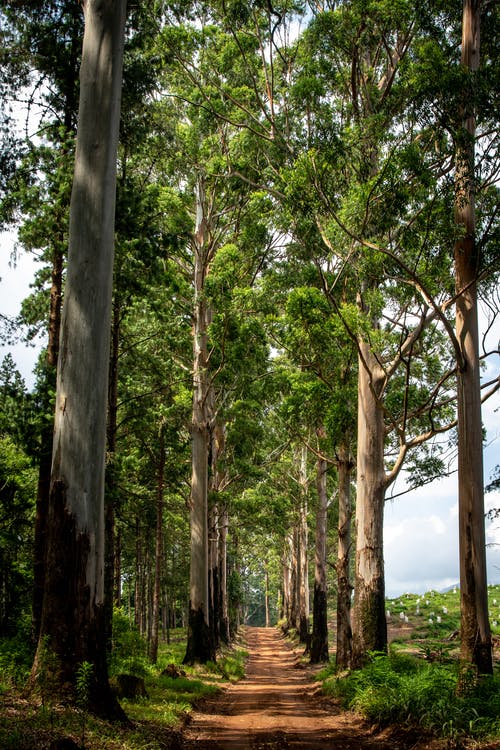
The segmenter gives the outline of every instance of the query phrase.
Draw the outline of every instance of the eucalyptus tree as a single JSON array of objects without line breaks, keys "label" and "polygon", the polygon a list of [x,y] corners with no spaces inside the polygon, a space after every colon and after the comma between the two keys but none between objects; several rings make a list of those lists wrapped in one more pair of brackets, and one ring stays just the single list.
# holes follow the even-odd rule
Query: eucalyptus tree
[{"label": "eucalyptus tree", "polygon": [[[75,699],[77,665],[87,660],[93,667],[90,700],[92,711],[114,718],[124,718],[123,712],[112,694],[108,683],[104,618],[104,476],[107,388],[113,259],[116,162],[119,126],[125,18],[125,3],[98,3],[88,0],[84,6],[85,25],[80,80],[79,120],[70,216],[68,274],[61,331],[61,354],[58,368],[55,427],[48,525],[47,564],[39,641],[32,672],[34,679],[42,668],[53,671],[54,689],[64,699]],[[47,641],[55,658],[49,662],[45,653]]]},{"label": "eucalyptus tree", "polygon": [[[289,207],[285,215],[304,248],[311,247],[325,295],[341,319],[358,352],[357,518],[356,582],[353,621],[353,666],[362,663],[369,649],[383,650],[387,644],[384,599],[383,542],[383,508],[387,489],[397,476],[411,451],[454,423],[450,405],[453,391],[453,360],[442,334],[451,332],[449,313],[452,284],[447,247],[451,226],[439,186],[447,158],[437,159],[429,133],[412,113],[411,82],[425,37],[423,20],[427,15],[415,16],[412,8],[382,3],[368,7],[346,2],[318,12],[298,45],[300,60],[291,93],[300,114],[295,128],[304,146],[292,166],[282,168]],[[443,470],[438,456],[422,450],[434,472]],[[412,458],[416,470],[423,462],[419,456]]]},{"label": "eucalyptus tree", "polygon": [[[171,171],[164,179],[177,182],[178,190],[185,196],[191,193],[192,231],[184,248],[179,250],[179,261],[191,276],[193,337],[192,469],[190,511],[191,517],[191,601],[186,661],[204,661],[214,658],[220,627],[219,603],[222,595],[223,629],[227,636],[227,607],[219,583],[226,573],[223,561],[228,511],[217,500],[236,479],[228,460],[232,446],[231,428],[227,425],[232,403],[240,399],[245,386],[265,363],[266,346],[263,334],[252,319],[246,320],[238,309],[237,300],[245,287],[252,284],[270,244],[265,221],[257,217],[261,204],[252,187],[236,179],[227,165],[227,151],[241,149],[237,130],[231,125],[231,113],[235,105],[233,91],[244,97],[248,107],[252,109],[254,93],[245,80],[238,47],[227,34],[202,15],[197,25],[187,24],[181,28],[165,28],[159,46],[168,61],[168,72],[162,96],[167,106],[175,106],[179,123],[175,137],[178,157],[170,159]],[[226,92],[217,103],[216,89],[224,85]],[[223,70],[213,75],[219,63]],[[212,529],[209,545],[209,522]]]},{"label": "eucalyptus tree", "polygon": [[480,673],[493,673],[491,634],[488,613],[484,511],[480,367],[478,317],[478,281],[485,264],[476,229],[476,194],[480,189],[476,175],[476,156],[477,120],[483,125],[484,119],[480,112],[481,105],[475,83],[480,67],[481,3],[475,0],[464,0],[462,24],[461,61],[465,73],[463,87],[459,95],[459,116],[461,120],[456,134],[455,177],[455,218],[460,231],[454,246],[456,300],[457,372],[458,459],[461,621],[461,657],[467,663],[474,664]]}]

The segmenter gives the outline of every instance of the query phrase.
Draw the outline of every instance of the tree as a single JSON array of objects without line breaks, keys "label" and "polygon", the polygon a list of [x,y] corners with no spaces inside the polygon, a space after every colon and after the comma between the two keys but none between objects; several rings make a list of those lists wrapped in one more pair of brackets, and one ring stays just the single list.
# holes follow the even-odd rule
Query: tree
[{"label": "tree", "polygon": [[[313,625],[311,638],[310,657],[311,664],[329,661],[328,643],[327,602],[327,573],[326,569],[327,555],[327,512],[328,506],[327,483],[327,461],[320,455],[317,459],[316,480],[316,486],[318,497],[318,507],[316,513],[315,558],[315,571],[313,601]],[[321,437],[321,432],[318,428],[318,437]]]},{"label": "tree", "polygon": [[[358,399],[355,597],[353,611],[353,666],[363,665],[369,651],[387,649],[384,597],[383,516],[386,491],[397,476],[410,452],[453,423],[450,403],[453,366],[443,331],[450,331],[446,313],[450,305],[451,276],[446,245],[439,245],[450,222],[442,221],[440,187],[442,160],[436,165],[429,146],[415,145],[429,136],[414,118],[411,81],[416,75],[415,61],[424,49],[426,14],[416,15],[411,4],[336,3],[329,11],[319,10],[306,32],[292,94],[301,104],[294,125],[304,147],[291,166],[283,167],[281,191],[289,204],[286,215],[304,252],[312,252],[326,297],[344,323],[358,354]],[[428,465],[441,466],[438,457]]]},{"label": "tree", "polygon": [[[457,364],[458,467],[460,567],[461,624],[461,656],[464,662],[475,665],[479,672],[493,674],[491,634],[488,613],[485,534],[480,370],[477,293],[477,282],[481,261],[476,238],[475,197],[475,134],[476,122],[474,100],[469,86],[464,86],[462,106],[462,127],[458,136],[455,182],[455,209],[456,221],[462,231],[455,244],[454,252],[456,284],[456,334],[460,349],[460,358]],[[461,62],[468,74],[467,83],[478,72],[480,59],[480,0],[464,0],[463,9]]]},{"label": "tree", "polygon": [[210,219],[207,215],[207,205],[203,178],[200,174],[196,187],[196,225],[193,237],[194,271],[193,352],[194,356],[193,377],[192,446],[192,469],[190,511],[191,545],[190,591],[188,638],[185,663],[213,660],[216,654],[210,628],[208,522],[208,465],[209,433],[211,416],[208,411],[209,386],[207,333],[211,314],[204,292],[204,286],[209,264],[216,249],[210,239],[211,228]]},{"label": "tree", "polygon": [[[83,7],[85,22],[80,80],[79,120],[70,216],[68,269],[61,329],[61,344],[57,383],[55,427],[48,524],[47,566],[39,641],[32,672],[35,679],[40,669],[51,663],[56,690],[64,700],[74,700],[77,666],[85,661],[93,664],[90,706],[95,712],[113,718],[125,718],[110,690],[107,675],[104,600],[104,475],[107,393],[113,262],[116,168],[125,21],[125,2],[86,0]],[[55,660],[44,660],[47,648],[55,655]]]}]

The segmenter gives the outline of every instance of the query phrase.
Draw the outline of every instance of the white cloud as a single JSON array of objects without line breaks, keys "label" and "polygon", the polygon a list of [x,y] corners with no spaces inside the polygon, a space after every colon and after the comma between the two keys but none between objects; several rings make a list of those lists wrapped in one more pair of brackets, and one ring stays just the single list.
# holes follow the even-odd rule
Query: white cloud
[{"label": "white cloud", "polygon": [[[451,481],[447,479],[386,504],[384,531],[384,548],[387,597],[392,598],[405,592],[423,593],[432,589],[441,590],[457,583],[459,579],[458,507],[456,496],[456,477]],[[486,524],[488,575],[488,583],[500,583],[500,519]],[[500,492],[486,495],[486,510],[500,506]]]}]

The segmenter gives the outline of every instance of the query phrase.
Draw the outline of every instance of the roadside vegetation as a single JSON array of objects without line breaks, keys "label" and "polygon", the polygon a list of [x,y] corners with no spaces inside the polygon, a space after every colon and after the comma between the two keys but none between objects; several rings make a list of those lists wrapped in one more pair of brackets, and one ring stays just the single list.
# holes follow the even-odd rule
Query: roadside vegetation
[{"label": "roadside vegetation", "polygon": [[29,676],[33,658],[27,635],[20,632],[17,638],[0,640],[0,747],[4,750],[48,750],[59,746],[53,743],[64,738],[66,743],[59,747],[89,750],[163,750],[177,745],[179,729],[195,704],[203,699],[216,694],[227,684],[240,678],[244,675],[246,651],[239,645],[221,652],[216,663],[191,667],[182,665],[186,647],[186,638],[184,629],[171,630],[169,643],[160,643],[157,663],[153,665],[148,658],[146,643],[122,611],[116,611],[114,617],[114,633],[113,652],[110,661],[110,682],[118,693],[123,682],[137,695],[121,696],[120,701],[131,724],[125,726],[101,720],[85,709],[85,680],[80,685],[81,693],[77,708],[63,707],[52,702],[49,685],[39,684],[37,699],[24,697],[24,687]]},{"label": "roadside vegetation", "polygon": [[[243,642],[222,652],[215,663],[191,667],[182,664],[186,646],[185,630],[178,628],[170,632],[169,642],[161,641],[156,665],[151,664],[147,652],[147,644],[123,610],[115,610],[113,648],[110,660],[111,684],[119,691],[120,676],[136,677],[137,695],[119,698],[131,725],[111,724],[90,714],[85,707],[85,668],[81,672],[78,708],[61,707],[51,700],[50,684],[39,683],[37,701],[24,697],[23,690],[29,675],[33,656],[29,643],[29,623],[19,630],[15,638],[0,640],[0,747],[4,750],[45,750],[59,747],[53,741],[63,738],[75,744],[60,746],[94,750],[156,750],[180,747],[180,729],[193,708],[199,701],[215,695],[230,683],[244,677],[246,654]],[[496,657],[494,675],[477,678],[473,671],[461,669],[459,654],[459,594],[456,589],[445,593],[429,592],[422,596],[407,594],[386,602],[391,645],[388,654],[372,653],[365,669],[349,672],[336,670],[334,660],[316,676],[326,695],[340,702],[343,708],[359,714],[378,728],[396,726],[410,730],[415,727],[444,742],[447,748],[493,747],[500,738],[500,663]],[[500,586],[489,586],[489,606],[497,658],[500,636]]]},{"label": "roadside vegetation", "polygon": [[[470,665],[464,668],[460,661],[458,631],[460,620],[460,605],[458,589],[453,589],[445,593],[429,592],[422,596],[407,594],[387,602],[387,617],[391,643],[388,654],[372,652],[366,666],[361,670],[350,672],[337,672],[333,662],[316,676],[322,683],[325,694],[340,700],[343,707],[358,713],[378,727],[397,725],[408,728],[416,727],[446,741],[449,748],[476,747],[500,740],[500,664],[497,658],[493,675],[479,677]],[[489,608],[497,656],[500,637],[500,586],[489,586]]]}]

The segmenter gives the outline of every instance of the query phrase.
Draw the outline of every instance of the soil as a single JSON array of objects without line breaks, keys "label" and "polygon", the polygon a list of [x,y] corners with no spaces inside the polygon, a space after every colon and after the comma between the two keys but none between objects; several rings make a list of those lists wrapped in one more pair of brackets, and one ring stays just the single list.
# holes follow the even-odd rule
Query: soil
[{"label": "soil", "polygon": [[410,750],[436,750],[444,746],[438,741],[424,738],[419,731],[386,730],[381,733],[368,726],[360,717],[341,709],[335,701],[325,698],[313,680],[315,669],[303,662],[301,655],[275,629],[247,628],[246,639],[249,656],[245,678],[227,689],[224,693],[205,702],[191,717],[184,731],[183,746],[187,750],[287,750],[291,748],[303,750]]}]

